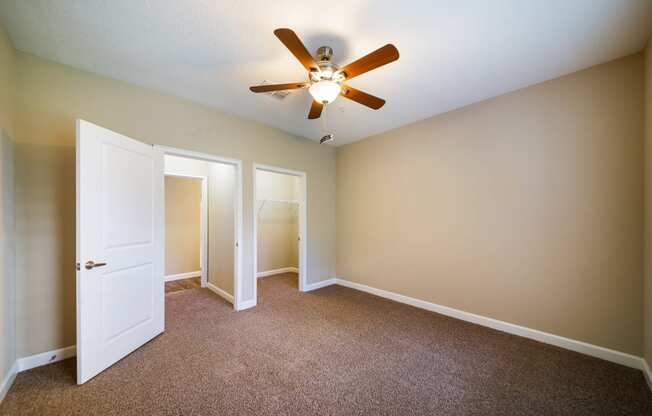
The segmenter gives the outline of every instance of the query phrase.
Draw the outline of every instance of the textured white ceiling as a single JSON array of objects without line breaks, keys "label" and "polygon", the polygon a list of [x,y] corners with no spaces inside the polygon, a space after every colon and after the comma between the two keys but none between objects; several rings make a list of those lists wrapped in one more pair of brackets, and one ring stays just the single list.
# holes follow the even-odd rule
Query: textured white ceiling
[{"label": "textured white ceiling", "polygon": [[307,73],[272,33],[275,28],[290,27],[298,34],[311,52],[321,45],[332,46],[336,63],[345,64],[391,42],[400,50],[400,60],[350,81],[352,86],[386,99],[388,104],[376,112],[341,97],[326,110],[327,129],[336,135],[336,144],[343,144],[501,94],[642,50],[652,30],[652,1],[646,0],[412,0],[355,0],[322,2],[301,0],[1,0],[0,18],[17,49],[71,66],[179,96],[255,120],[310,139],[319,139],[323,134],[323,120],[306,120],[310,99],[307,91],[294,92],[282,101],[248,92],[248,86],[264,81],[289,82],[304,80]]}]

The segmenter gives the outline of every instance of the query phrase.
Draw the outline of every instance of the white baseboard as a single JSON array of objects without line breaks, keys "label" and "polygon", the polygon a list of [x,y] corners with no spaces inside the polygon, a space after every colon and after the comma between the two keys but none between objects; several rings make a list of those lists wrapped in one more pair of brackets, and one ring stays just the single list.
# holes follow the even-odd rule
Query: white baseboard
[{"label": "white baseboard", "polygon": [[337,284],[338,280],[339,279],[331,278],[333,279],[329,279],[306,285],[305,289],[304,287],[304,292],[306,292],[322,288],[328,286],[332,285]]},{"label": "white baseboard", "polygon": [[237,306],[236,310],[239,311],[240,311],[255,307],[257,303],[255,299],[251,299],[253,300],[244,301],[239,303]]},{"label": "white baseboard", "polygon": [[556,335],[506,322],[463,311],[380,289],[375,288],[358,283],[337,278],[337,284],[376,295],[385,298],[458,319],[541,342],[606,360],[637,369],[643,370],[643,359],[637,356]]},{"label": "white baseboard", "polygon": [[652,390],[652,371],[649,366],[647,362],[643,357],[642,360],[642,370],[643,372],[649,388]]},{"label": "white baseboard", "polygon": [[182,273],[178,274],[170,275],[165,276],[165,280],[166,282],[191,278],[197,277],[201,277],[201,271],[194,271],[192,272]]},{"label": "white baseboard", "polygon": [[56,362],[76,356],[76,345],[41,353],[26,357],[17,360],[18,367],[18,371],[21,372],[44,365]]},{"label": "white baseboard", "polygon": [[296,267],[284,267],[286,268],[282,268],[271,270],[256,273],[256,277],[259,278],[289,272],[299,273],[299,269]]},{"label": "white baseboard", "polygon": [[29,370],[40,366],[57,362],[76,356],[76,345],[37,354],[31,356],[20,358],[15,361],[7,375],[0,386],[0,403],[2,401],[11,387],[15,379],[16,375],[20,372]]},{"label": "white baseboard", "polygon": [[209,282],[207,284],[207,288],[232,304],[233,304],[234,300],[233,296],[229,294],[225,291],[219,288],[213,284]]},{"label": "white baseboard", "polygon": [[18,372],[18,363],[16,360],[2,381],[2,383],[0,386],[0,403],[2,402],[13,383],[15,379]]}]

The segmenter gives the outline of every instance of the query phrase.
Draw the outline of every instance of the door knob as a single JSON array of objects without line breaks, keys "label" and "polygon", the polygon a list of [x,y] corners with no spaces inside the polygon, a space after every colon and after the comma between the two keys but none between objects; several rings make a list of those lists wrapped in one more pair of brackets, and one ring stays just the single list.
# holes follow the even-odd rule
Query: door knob
[{"label": "door knob", "polygon": [[100,262],[96,263],[92,261],[89,261],[85,263],[85,268],[88,270],[90,270],[96,267],[99,267],[104,266],[107,264],[104,262]]}]

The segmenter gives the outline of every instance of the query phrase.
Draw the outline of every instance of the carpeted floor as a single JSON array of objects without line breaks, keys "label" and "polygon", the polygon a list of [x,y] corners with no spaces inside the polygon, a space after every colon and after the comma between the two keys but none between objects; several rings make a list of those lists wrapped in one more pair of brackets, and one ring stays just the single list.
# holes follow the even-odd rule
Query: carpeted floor
[{"label": "carpeted floor", "polygon": [[424,311],[336,285],[308,293],[297,292],[295,275],[259,279],[259,305],[255,309],[237,313],[219,297],[206,289],[190,289],[166,295],[166,332],[81,387],[75,385],[75,363],[73,359],[21,373],[0,408],[1,415],[463,415],[652,415],[652,397],[639,371]]},{"label": "carpeted floor", "polygon": [[189,289],[195,289],[201,287],[201,280],[198,276],[193,278],[184,279],[173,281],[165,282],[165,293],[177,292]]}]

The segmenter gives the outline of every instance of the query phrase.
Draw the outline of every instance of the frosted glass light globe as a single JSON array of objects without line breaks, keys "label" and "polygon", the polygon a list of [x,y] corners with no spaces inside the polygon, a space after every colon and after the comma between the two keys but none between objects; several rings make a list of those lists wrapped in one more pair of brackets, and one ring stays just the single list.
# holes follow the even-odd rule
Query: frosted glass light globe
[{"label": "frosted glass light globe", "polygon": [[336,82],[328,80],[322,80],[313,84],[309,88],[309,92],[317,102],[324,104],[328,104],[333,102],[341,92],[341,86]]}]

